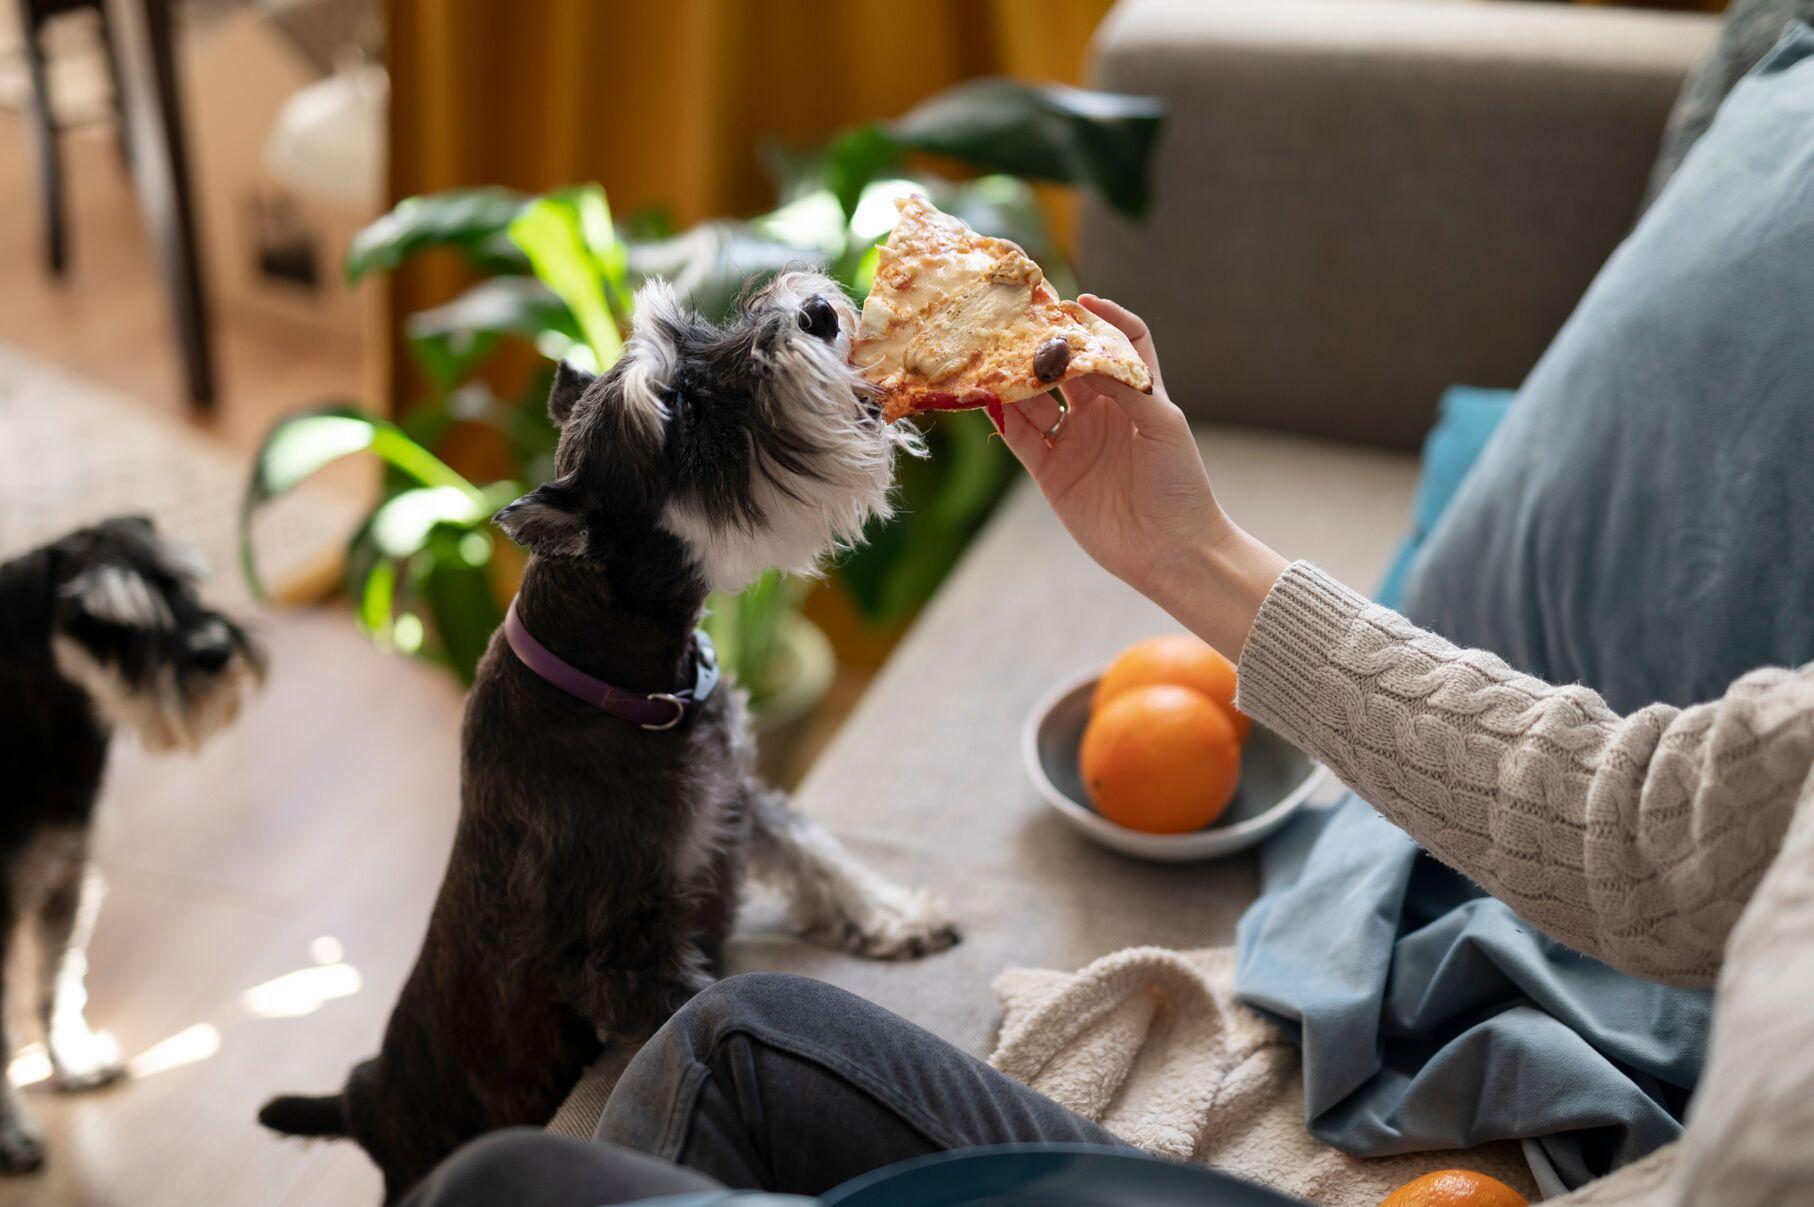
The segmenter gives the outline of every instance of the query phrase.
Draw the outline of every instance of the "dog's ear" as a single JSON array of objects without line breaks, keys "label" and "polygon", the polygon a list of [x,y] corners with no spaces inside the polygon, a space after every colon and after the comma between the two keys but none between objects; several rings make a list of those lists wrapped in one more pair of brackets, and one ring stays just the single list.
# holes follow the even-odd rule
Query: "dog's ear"
[{"label": "dog's ear", "polygon": [[564,427],[575,405],[595,380],[596,376],[571,364],[564,359],[557,363],[548,398],[548,410],[551,420],[557,428]]},{"label": "dog's ear", "polygon": [[563,478],[542,485],[497,512],[493,520],[514,542],[535,554],[553,557],[579,557],[586,553],[588,544],[586,520],[582,510],[580,495],[571,478]]}]

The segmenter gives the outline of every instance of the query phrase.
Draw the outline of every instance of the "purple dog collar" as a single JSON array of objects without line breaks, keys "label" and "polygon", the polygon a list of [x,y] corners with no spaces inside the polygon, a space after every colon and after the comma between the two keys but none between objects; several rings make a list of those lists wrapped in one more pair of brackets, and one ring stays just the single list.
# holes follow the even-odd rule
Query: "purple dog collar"
[{"label": "purple dog collar", "polygon": [[694,685],[675,693],[638,694],[620,689],[582,671],[556,656],[531,635],[519,618],[513,598],[503,623],[507,643],[521,662],[537,676],[575,698],[646,730],[663,731],[675,728],[687,718],[689,711],[704,704],[718,683],[719,675],[713,644],[702,630],[694,633]]}]

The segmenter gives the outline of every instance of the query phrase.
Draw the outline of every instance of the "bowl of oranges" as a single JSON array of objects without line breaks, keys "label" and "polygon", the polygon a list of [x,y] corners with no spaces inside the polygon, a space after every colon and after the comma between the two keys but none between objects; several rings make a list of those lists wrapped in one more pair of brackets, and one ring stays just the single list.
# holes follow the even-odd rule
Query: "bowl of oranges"
[{"label": "bowl of oranges", "polygon": [[1222,856],[1252,846],[1276,830],[1315,793],[1326,772],[1280,736],[1253,722],[1235,708],[1236,668],[1212,647],[1187,633],[1150,638],[1128,647],[1106,668],[1084,672],[1056,686],[1035,706],[1023,729],[1023,758],[1034,785],[1063,818],[1087,836],[1125,854],[1156,861],[1178,862]]}]

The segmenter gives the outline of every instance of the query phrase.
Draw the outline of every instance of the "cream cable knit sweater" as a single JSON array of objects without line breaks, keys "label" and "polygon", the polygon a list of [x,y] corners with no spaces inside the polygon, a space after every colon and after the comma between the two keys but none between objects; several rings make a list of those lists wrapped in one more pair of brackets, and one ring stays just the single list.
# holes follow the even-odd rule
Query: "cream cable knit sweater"
[{"label": "cream cable knit sweater", "polygon": [[1483,652],[1459,649],[1299,562],[1282,575],[1260,610],[1239,663],[1240,707],[1317,757],[1433,854],[1473,878],[1545,932],[1618,968],[1671,983],[1718,986],[1709,1060],[1681,1141],[1567,1198],[1566,1202],[1748,1205],[1814,1203],[1814,666],[1749,672],[1719,700],[1685,709],[1656,705],[1622,719],[1586,688],[1547,686]]}]

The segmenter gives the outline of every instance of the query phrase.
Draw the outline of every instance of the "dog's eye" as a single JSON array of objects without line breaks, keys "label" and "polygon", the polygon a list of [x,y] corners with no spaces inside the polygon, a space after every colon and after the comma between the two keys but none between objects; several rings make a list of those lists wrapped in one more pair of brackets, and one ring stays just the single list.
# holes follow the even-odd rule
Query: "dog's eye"
[{"label": "dog's eye", "polygon": [[839,332],[839,322],[836,310],[824,297],[815,296],[806,300],[801,308],[798,321],[802,330],[816,338],[829,343],[834,341]]}]

